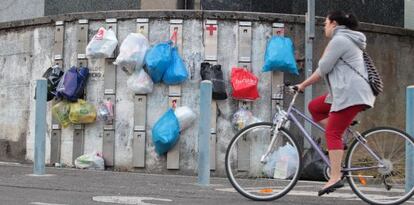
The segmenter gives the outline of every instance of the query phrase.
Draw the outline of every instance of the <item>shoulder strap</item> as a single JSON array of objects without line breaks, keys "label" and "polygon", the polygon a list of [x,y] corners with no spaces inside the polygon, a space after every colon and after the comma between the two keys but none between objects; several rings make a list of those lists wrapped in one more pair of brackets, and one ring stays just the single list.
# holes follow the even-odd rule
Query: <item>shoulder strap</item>
[{"label": "shoulder strap", "polygon": [[370,84],[368,79],[367,79],[358,71],[352,66],[341,57],[339,59],[343,61],[347,66],[353,70],[361,77],[369,84]]}]

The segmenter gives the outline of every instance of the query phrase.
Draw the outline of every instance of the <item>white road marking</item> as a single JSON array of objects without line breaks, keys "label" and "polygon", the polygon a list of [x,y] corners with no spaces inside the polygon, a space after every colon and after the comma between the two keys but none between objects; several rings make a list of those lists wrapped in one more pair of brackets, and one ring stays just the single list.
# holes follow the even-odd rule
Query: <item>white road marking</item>
[{"label": "white road marking", "polygon": [[30,205],[68,205],[66,204],[62,204],[50,203],[36,202],[31,202]]},{"label": "white road marking", "polygon": [[123,196],[96,196],[92,198],[94,201],[108,203],[126,204],[131,205],[157,205],[152,203],[146,203],[142,201],[157,201],[168,202],[172,202],[172,200],[168,199],[157,198],[147,197],[141,197]]}]

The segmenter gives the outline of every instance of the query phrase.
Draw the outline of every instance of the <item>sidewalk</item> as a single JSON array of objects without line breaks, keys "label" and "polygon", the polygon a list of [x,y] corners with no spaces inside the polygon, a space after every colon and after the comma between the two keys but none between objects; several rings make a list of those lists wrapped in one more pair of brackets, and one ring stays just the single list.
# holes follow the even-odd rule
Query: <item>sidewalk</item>
[{"label": "sidewalk", "polygon": [[256,204],[332,204],[335,199],[335,205],[356,204],[365,204],[346,187],[325,197],[317,197],[316,192],[323,184],[318,182],[300,181],[294,189],[286,196],[279,200],[268,202],[255,202],[245,198],[236,192],[231,186],[226,178],[211,178],[210,186],[204,187],[197,185],[197,176],[160,175],[124,172],[98,171],[92,171],[75,169],[51,168],[46,169],[47,176],[30,176],[33,168],[29,165],[20,165],[0,164],[0,205],[88,205],[101,204],[105,205],[128,204],[146,205],[151,204],[183,204],[187,205],[210,204],[214,205],[231,204],[239,205]]}]

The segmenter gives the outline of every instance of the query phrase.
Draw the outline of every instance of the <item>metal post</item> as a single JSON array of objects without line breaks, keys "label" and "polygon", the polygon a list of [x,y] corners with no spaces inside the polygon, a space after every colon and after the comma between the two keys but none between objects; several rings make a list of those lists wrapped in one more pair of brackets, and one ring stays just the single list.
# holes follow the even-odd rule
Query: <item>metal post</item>
[{"label": "metal post", "polygon": [[[306,78],[310,77],[313,71],[313,42],[315,35],[315,0],[308,0],[307,3],[308,7],[308,11],[306,15],[305,41],[305,76]],[[304,108],[306,115],[310,116],[310,114],[307,108],[308,105],[312,98],[312,86],[309,86],[305,91],[305,100],[304,98],[305,103]],[[305,128],[308,133],[311,133],[311,124],[307,122],[305,122]],[[304,143],[305,148],[310,148],[310,147],[309,143]]]},{"label": "metal post", "polygon": [[44,78],[40,80],[37,80],[36,85],[36,108],[35,131],[35,139],[34,162],[34,166],[33,171],[34,175],[45,175],[45,145],[46,123],[46,104],[47,86],[47,82]]},{"label": "metal post", "polygon": [[[407,87],[406,106],[406,130],[409,135],[414,136],[414,85]],[[406,145],[406,188],[405,186],[407,192],[408,191],[414,186],[414,177],[413,173],[414,161],[414,147],[407,142]]]},{"label": "metal post", "polygon": [[210,155],[209,144],[211,124],[211,113],[212,91],[212,84],[210,80],[205,80],[201,82],[200,89],[200,116],[199,127],[198,146],[198,150],[199,154],[198,159],[198,184],[208,186],[210,178]]}]

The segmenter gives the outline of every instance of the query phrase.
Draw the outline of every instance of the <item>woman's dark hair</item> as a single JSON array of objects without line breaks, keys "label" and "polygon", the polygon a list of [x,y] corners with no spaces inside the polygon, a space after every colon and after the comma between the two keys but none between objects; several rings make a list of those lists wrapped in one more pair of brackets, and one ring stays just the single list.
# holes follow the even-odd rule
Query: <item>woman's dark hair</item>
[{"label": "woman's dark hair", "polygon": [[333,11],[328,13],[328,19],[331,21],[336,21],[338,25],[343,25],[347,27],[352,30],[354,30],[358,28],[359,24],[359,22],[356,16],[353,14],[352,13],[346,14],[344,12],[340,11]]}]

